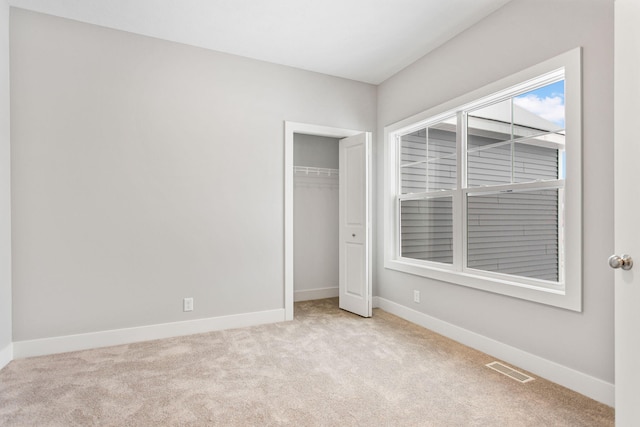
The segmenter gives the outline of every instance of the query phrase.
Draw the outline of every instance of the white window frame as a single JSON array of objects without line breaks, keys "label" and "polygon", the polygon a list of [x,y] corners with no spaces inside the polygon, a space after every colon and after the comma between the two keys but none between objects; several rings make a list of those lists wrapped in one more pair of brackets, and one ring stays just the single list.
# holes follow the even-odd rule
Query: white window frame
[{"label": "white window frame", "polygon": [[[464,286],[580,312],[582,308],[582,195],[581,48],[577,48],[445,103],[388,126],[384,127],[384,264],[385,268]],[[564,183],[564,225],[560,232],[564,245],[558,284],[554,286],[551,282],[466,268],[463,258],[463,246],[466,223],[463,211],[467,193],[477,192],[474,187],[453,191],[442,191],[440,195],[453,194],[454,210],[453,228],[454,250],[454,261],[452,265],[400,257],[399,214],[399,170],[397,137],[439,121],[465,110],[523,92],[527,88],[545,81],[557,81],[558,72],[563,70],[565,83],[565,131],[566,175]],[[458,114],[458,139],[457,148],[458,166],[465,152],[461,142],[460,130],[465,131]],[[465,182],[463,168],[457,167],[457,183]],[[541,182],[529,184],[517,184],[523,188],[541,188]],[[548,183],[549,188],[558,188],[556,183]]]}]

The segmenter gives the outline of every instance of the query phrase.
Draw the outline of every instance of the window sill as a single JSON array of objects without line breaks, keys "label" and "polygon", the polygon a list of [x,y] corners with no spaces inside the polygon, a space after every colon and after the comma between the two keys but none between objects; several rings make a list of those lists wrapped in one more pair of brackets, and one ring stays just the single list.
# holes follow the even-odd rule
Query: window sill
[{"label": "window sill", "polygon": [[429,267],[399,260],[387,259],[384,264],[385,268],[453,284],[534,302],[578,312],[582,312],[582,307],[580,295],[570,291],[568,287],[564,289],[553,289],[548,287],[538,286],[476,275],[465,272],[452,271],[445,268]]}]

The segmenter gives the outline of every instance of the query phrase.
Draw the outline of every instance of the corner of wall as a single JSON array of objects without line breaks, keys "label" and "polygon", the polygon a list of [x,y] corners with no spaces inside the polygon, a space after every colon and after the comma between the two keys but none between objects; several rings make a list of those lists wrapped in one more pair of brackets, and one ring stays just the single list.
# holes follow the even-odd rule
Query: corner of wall
[{"label": "corner of wall", "polygon": [[12,342],[5,347],[6,348],[0,349],[0,370],[7,366],[13,359],[14,357],[13,346]]},{"label": "corner of wall", "polygon": [[0,205],[0,338],[0,369],[7,365],[13,358],[12,331],[12,291],[11,268],[11,209],[10,196],[11,192],[10,171],[10,82],[9,78],[10,58],[9,32],[10,22],[10,7],[8,1],[0,0],[0,27],[3,31],[0,35],[0,151]]}]

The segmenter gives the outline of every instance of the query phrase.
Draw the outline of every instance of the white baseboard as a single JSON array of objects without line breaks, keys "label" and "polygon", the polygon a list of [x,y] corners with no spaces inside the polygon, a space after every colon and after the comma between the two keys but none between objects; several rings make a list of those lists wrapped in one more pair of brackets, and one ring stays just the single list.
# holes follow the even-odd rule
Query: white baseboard
[{"label": "white baseboard", "polygon": [[15,359],[111,346],[158,339],[202,333],[219,330],[230,329],[285,321],[285,312],[284,308],[266,311],[169,323],[81,334],[13,342],[13,355]]},{"label": "white baseboard", "polygon": [[4,348],[0,350],[0,369],[4,368],[7,365],[13,360],[14,356],[13,344],[9,344]]},{"label": "white baseboard", "polygon": [[411,322],[417,324],[472,348],[476,349],[553,382],[561,385],[607,405],[614,407],[614,385],[586,374],[484,336],[380,297],[374,297],[373,302],[374,306]]},{"label": "white baseboard", "polygon": [[322,288],[306,290],[299,290],[294,292],[294,300],[295,302],[311,300],[339,297],[339,287],[332,287],[330,288]]}]

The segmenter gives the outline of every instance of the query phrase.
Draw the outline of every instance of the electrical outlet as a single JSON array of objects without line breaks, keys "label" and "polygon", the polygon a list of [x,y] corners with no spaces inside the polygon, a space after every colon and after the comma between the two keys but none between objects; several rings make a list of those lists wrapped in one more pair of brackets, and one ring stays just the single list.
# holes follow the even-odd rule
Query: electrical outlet
[{"label": "electrical outlet", "polygon": [[192,297],[188,297],[183,299],[183,310],[184,312],[193,311],[194,304],[193,299]]},{"label": "electrical outlet", "polygon": [[413,299],[415,303],[420,303],[420,291],[418,290],[414,290],[414,292]]}]

